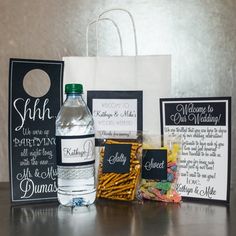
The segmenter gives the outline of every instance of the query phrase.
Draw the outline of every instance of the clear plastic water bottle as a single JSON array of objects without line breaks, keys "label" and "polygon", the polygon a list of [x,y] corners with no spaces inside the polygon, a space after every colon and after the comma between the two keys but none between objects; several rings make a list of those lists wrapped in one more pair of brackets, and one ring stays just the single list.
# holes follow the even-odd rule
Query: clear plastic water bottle
[{"label": "clear plastic water bottle", "polygon": [[95,145],[94,124],[92,116],[87,106],[82,97],[83,87],[81,84],[65,84],[65,93],[67,94],[67,98],[62,106],[56,119],[56,133],[58,177],[58,199],[61,204],[65,206],[80,206],[92,204],[95,200],[96,195],[95,178]]}]

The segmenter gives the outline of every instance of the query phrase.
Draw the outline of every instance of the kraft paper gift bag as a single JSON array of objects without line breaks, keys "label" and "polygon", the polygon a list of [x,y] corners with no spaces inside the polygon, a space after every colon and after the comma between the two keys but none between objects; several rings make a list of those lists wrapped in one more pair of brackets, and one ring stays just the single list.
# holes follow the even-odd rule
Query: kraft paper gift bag
[{"label": "kraft paper gift bag", "polygon": [[[143,90],[143,130],[147,132],[156,133],[160,134],[160,129],[159,98],[164,97],[170,97],[171,93],[171,55],[138,55],[138,50],[136,32],[134,21],[132,15],[126,9],[111,9],[101,13],[96,20],[88,24],[87,28],[86,41],[87,57],[72,56],[63,58],[65,64],[64,71],[64,84],[69,83],[80,83],[84,85],[86,98],[86,91],[91,90],[110,90],[114,91],[125,90]],[[120,40],[121,52],[121,56],[98,56],[92,57],[88,56],[88,37],[89,27],[94,23],[96,27],[96,37],[97,35],[97,24],[101,21],[106,21],[111,21],[116,29]],[[130,17],[134,33],[135,56],[123,56],[122,40],[119,28],[116,23],[116,22],[109,18],[105,18],[101,17],[106,13],[115,10],[127,12]]]}]

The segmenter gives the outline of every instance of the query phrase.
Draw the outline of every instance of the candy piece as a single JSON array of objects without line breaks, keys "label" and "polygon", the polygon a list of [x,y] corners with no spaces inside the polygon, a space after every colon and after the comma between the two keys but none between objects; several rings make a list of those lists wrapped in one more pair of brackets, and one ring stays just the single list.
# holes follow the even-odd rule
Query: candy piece
[{"label": "candy piece", "polygon": [[167,191],[168,190],[171,188],[171,183],[167,182],[165,184],[164,182],[163,189],[163,190]]},{"label": "candy piece", "polygon": [[176,162],[168,162],[167,167],[169,167],[176,166]]},{"label": "candy piece", "polygon": [[166,191],[170,189],[171,185],[169,182],[158,182],[157,184],[156,182],[156,187],[161,190],[165,190]]},{"label": "candy piece", "polygon": [[157,182],[156,186],[158,189],[162,189],[163,183],[161,182]]},{"label": "candy piece", "polygon": [[163,189],[162,189],[160,193],[162,194],[160,195],[165,195],[167,191]]},{"label": "candy piece", "polygon": [[182,200],[182,198],[180,194],[175,191],[174,190],[175,193],[173,195],[173,202],[178,203]]},{"label": "candy piece", "polygon": [[155,187],[156,183],[157,182],[151,181],[149,182],[148,182],[144,185],[147,187]]},{"label": "candy piece", "polygon": [[172,154],[168,155],[168,162],[176,162],[177,156],[175,154]]},{"label": "candy piece", "polygon": [[171,182],[174,180],[174,175],[172,173],[168,173],[167,175],[167,179],[170,183]]},{"label": "candy piece", "polygon": [[174,190],[170,189],[168,190],[166,196],[167,194],[167,198],[172,198],[173,196],[173,191]]},{"label": "candy piece", "polygon": [[152,189],[152,193],[153,193],[158,197],[162,197],[160,191],[158,189],[154,188]]},{"label": "candy piece", "polygon": [[142,197],[146,199],[149,199],[150,201],[151,198],[152,197],[145,192],[142,192]]},{"label": "candy piece", "polygon": [[177,165],[174,165],[170,167],[172,171],[177,171]]},{"label": "candy piece", "polygon": [[154,198],[155,196],[155,195],[152,191],[151,189],[147,189],[149,190],[145,191],[146,195],[150,196],[148,197]]},{"label": "candy piece", "polygon": [[164,200],[165,199],[164,195],[161,195],[161,192],[157,189],[153,188],[152,191],[156,196],[156,200]]},{"label": "candy piece", "polygon": [[147,179],[142,179],[141,181],[141,185],[145,185],[147,181],[145,180]]},{"label": "candy piece", "polygon": [[180,148],[179,144],[175,143],[173,145],[173,152],[178,153],[179,153],[180,149]]}]

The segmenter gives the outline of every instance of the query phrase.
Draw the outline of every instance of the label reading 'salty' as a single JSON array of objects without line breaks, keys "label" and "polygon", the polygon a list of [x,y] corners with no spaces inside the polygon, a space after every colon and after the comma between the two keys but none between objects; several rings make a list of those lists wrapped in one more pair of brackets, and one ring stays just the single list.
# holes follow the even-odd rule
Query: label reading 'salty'
[{"label": "label reading 'salty'", "polygon": [[143,150],[143,155],[144,157],[142,161],[142,178],[147,179],[151,179],[166,180],[167,178],[167,150],[158,149],[155,149],[151,150]]},{"label": "label reading 'salty'", "polygon": [[130,170],[130,162],[131,148],[131,144],[105,144],[104,156],[103,165],[103,173],[128,173]]}]

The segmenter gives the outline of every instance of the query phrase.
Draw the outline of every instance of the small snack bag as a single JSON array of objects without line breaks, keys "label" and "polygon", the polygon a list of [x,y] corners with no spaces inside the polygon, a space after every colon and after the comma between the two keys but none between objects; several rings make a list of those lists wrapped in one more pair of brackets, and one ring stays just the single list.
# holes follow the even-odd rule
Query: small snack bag
[{"label": "small snack bag", "polygon": [[142,168],[142,173],[141,182],[139,190],[139,195],[144,199],[154,200],[158,201],[179,203],[181,200],[181,196],[176,190],[176,184],[178,177],[178,165],[180,146],[180,142],[178,138],[164,138],[165,142],[164,146],[159,144],[158,143],[157,137],[150,141],[150,136],[148,140],[144,141],[143,149]]},{"label": "small snack bag", "polygon": [[108,138],[104,140],[104,146],[100,150],[100,161],[98,169],[98,179],[97,194],[97,198],[105,198],[109,199],[118,200],[131,201],[136,199],[136,196],[140,179],[141,169],[142,144],[142,142],[138,139],[118,139]]}]

